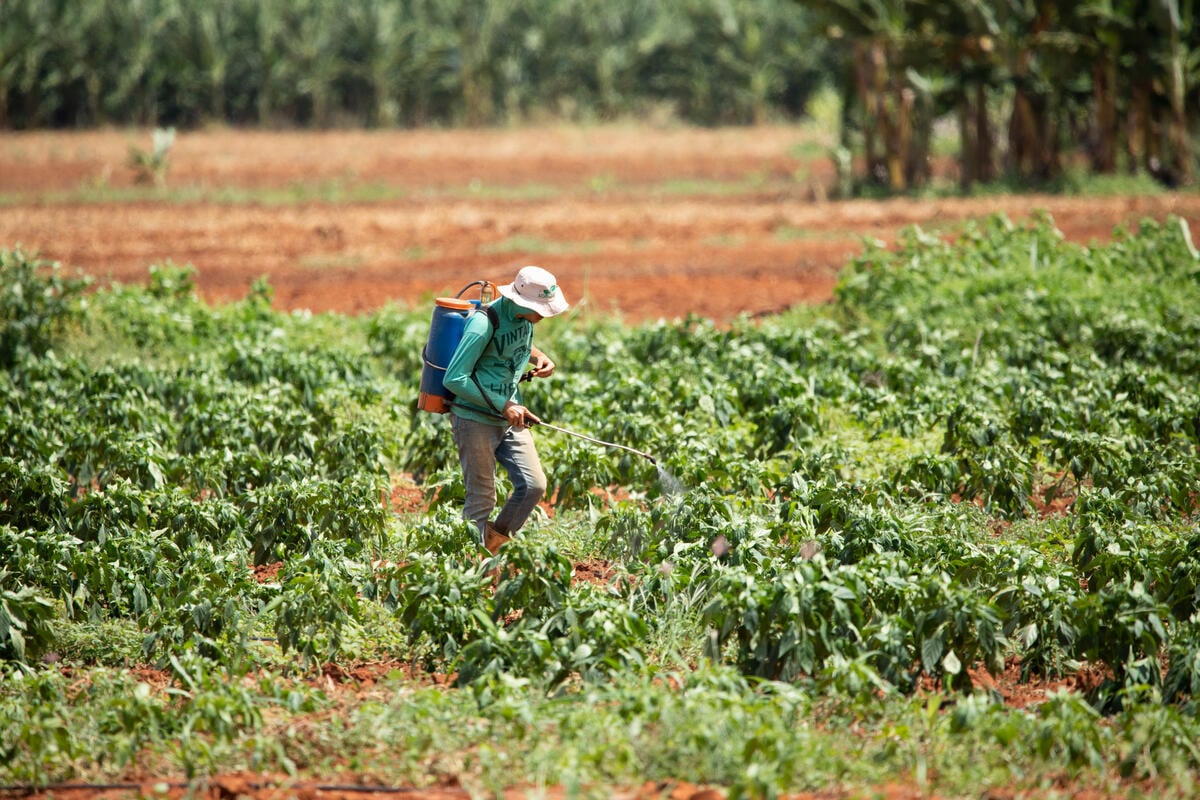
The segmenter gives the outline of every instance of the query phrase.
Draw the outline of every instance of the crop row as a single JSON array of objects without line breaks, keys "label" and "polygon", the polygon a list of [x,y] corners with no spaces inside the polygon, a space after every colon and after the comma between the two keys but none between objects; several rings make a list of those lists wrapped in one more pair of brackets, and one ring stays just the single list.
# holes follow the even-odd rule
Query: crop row
[{"label": "crop row", "polygon": [[[836,317],[803,326],[781,322],[719,330],[696,318],[621,332],[602,322],[556,330],[547,345],[570,370],[556,391],[533,388],[538,409],[552,419],[589,421],[597,435],[667,453],[667,467],[690,491],[647,508],[618,508],[600,515],[596,530],[614,532],[611,554],[646,580],[617,606],[625,616],[611,650],[587,655],[615,666],[646,658],[637,648],[656,577],[668,563],[705,612],[711,653],[765,678],[819,673],[830,663],[867,663],[887,682],[910,689],[918,672],[947,673],[961,687],[975,659],[994,667],[1015,652],[1032,668],[1099,658],[1121,679],[1172,642],[1195,610],[1186,537],[1200,484],[1195,305],[1197,260],[1181,226],[1148,224],[1103,250],[1059,242],[1047,219],[1022,229],[996,218],[947,245],[914,232],[897,253],[868,249],[842,280]],[[118,289],[96,296],[81,322],[68,300],[82,289],[17,252],[5,255],[7,282],[41,304],[9,302],[5,332],[11,364],[0,387],[3,548],[11,616],[40,617],[46,598],[61,603],[68,617],[130,617],[145,627],[147,647],[245,638],[260,609],[274,613],[281,642],[315,659],[335,653],[339,630],[354,625],[359,593],[381,594],[406,624],[435,640],[440,657],[466,677],[487,669],[518,669],[516,653],[543,653],[525,671],[564,677],[584,668],[558,652],[574,628],[560,619],[579,592],[566,584],[560,556],[540,550],[517,573],[525,583],[549,562],[554,602],[507,604],[489,592],[470,547],[448,518],[435,530],[458,547],[428,563],[420,545],[389,530],[381,502],[389,468],[425,475],[447,515],[461,491],[443,422],[399,402],[418,366],[421,316],[388,309],[358,324],[357,348],[289,345],[289,333],[338,322],[270,313],[261,287],[241,304],[215,311],[196,302],[186,273],[157,270],[146,290]],[[1050,559],[1031,575],[998,566],[1030,559],[979,543],[957,500],[974,500],[988,513],[1015,521],[1031,518],[1038,496],[1069,494],[1075,563]],[[653,482],[646,466],[612,459],[573,439],[544,444],[558,502],[565,508],[595,503],[592,489],[621,479],[632,487]],[[147,350],[146,358],[58,357],[48,344],[62,325]],[[734,555],[695,571],[679,567],[681,550],[712,560],[706,541],[729,541]],[[382,593],[365,565],[388,553],[405,565]],[[283,587],[252,586],[248,566],[285,561]],[[455,596],[441,619],[431,598],[447,596],[442,581],[473,586],[473,611]],[[968,553],[991,565],[968,580],[946,564]],[[1095,630],[1092,613],[1130,619],[1131,633]],[[599,593],[571,612],[576,622],[616,600]],[[1112,543],[1146,541],[1126,562],[1111,556]],[[37,627],[8,624],[7,653],[23,654],[17,634]],[[497,626],[517,606],[526,610],[519,625]],[[815,561],[795,555],[799,541],[822,554]],[[545,648],[513,639],[536,631]]]}]

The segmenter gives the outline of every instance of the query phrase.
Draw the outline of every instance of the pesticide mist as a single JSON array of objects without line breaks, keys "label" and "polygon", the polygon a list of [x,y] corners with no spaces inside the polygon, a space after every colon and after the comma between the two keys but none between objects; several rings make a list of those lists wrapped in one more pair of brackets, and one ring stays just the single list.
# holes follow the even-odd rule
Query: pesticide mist
[{"label": "pesticide mist", "polygon": [[684,488],[681,482],[661,464],[656,464],[660,486],[664,495],[671,497],[676,497],[681,496],[684,492]]}]

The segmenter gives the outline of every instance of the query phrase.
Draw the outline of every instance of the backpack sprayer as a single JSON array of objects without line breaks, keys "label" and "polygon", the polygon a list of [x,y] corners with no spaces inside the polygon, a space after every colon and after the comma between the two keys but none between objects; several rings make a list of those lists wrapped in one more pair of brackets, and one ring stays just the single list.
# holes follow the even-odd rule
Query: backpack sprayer
[{"label": "backpack sprayer", "polygon": [[[488,313],[494,331],[496,324],[494,312],[487,304],[497,293],[496,284],[478,279],[466,285],[453,297],[436,298],[427,342],[422,353],[423,366],[417,408],[434,413],[446,413],[450,411],[455,395],[444,387],[444,374],[463,334],[468,318],[478,312]],[[534,424],[607,447],[623,450],[642,457],[657,465],[657,461],[651,454],[623,445],[605,441],[542,421]],[[479,287],[480,298],[465,300],[461,297],[472,287]],[[534,369],[521,375],[520,382],[534,379]],[[489,415],[502,420],[501,415]]]},{"label": "backpack sprayer", "polygon": [[[417,408],[434,413],[448,413],[455,395],[444,387],[444,374],[461,338],[469,316],[484,307],[497,293],[496,285],[488,281],[478,280],[465,285],[454,297],[436,297],[427,343],[422,353],[423,364]],[[461,299],[464,293],[475,286],[479,287],[479,298],[472,300]]]}]

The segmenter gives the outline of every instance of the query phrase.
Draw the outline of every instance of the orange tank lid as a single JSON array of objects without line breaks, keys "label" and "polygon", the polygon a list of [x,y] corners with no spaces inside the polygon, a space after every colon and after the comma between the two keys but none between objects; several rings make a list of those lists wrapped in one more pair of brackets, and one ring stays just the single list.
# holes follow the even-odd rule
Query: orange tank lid
[{"label": "orange tank lid", "polygon": [[468,310],[473,307],[473,303],[467,300],[463,300],[452,297],[438,297],[435,301],[436,305],[440,307],[457,310]]}]

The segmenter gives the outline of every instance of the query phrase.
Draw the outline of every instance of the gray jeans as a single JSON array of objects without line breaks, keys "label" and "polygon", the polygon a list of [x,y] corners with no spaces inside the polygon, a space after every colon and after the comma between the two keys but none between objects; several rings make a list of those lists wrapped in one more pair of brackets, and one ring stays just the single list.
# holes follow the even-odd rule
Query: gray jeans
[{"label": "gray jeans", "polygon": [[465,419],[452,414],[451,418],[454,441],[458,450],[465,485],[464,519],[475,522],[482,534],[496,504],[496,463],[503,465],[514,487],[492,525],[499,531],[510,535],[522,527],[547,490],[547,480],[539,459],[530,430],[497,426]]}]

